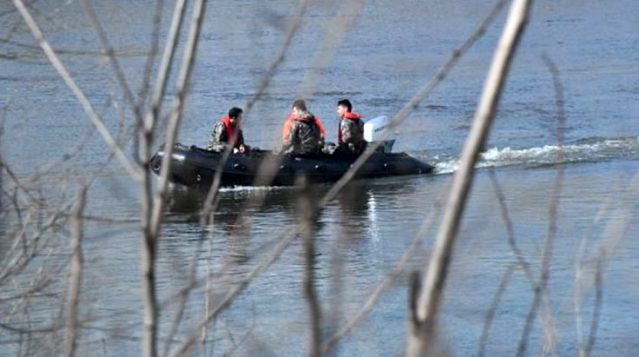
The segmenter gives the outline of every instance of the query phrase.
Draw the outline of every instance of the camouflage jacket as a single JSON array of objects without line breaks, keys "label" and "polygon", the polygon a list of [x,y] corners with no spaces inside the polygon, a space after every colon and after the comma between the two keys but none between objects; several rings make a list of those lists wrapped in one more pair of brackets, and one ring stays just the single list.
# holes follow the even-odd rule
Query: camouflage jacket
[{"label": "camouflage jacket", "polygon": [[320,133],[320,129],[315,122],[313,115],[309,113],[308,115],[302,118],[298,118],[292,119],[291,126],[288,135],[284,140],[282,150],[283,152],[288,153],[306,154],[319,153],[323,147],[324,143]]},{"label": "camouflage jacket", "polygon": [[342,149],[352,153],[359,154],[365,150],[366,146],[366,142],[364,139],[364,123],[358,115],[354,113],[347,113],[352,114],[350,118],[342,118],[339,123],[338,142]]},{"label": "camouflage jacket", "polygon": [[[220,152],[224,151],[227,145],[229,140],[224,123],[220,121],[214,125],[208,145],[206,150]],[[244,141],[243,134],[241,129],[235,129],[239,130],[237,138],[234,147],[237,148],[241,145],[244,145]]]}]

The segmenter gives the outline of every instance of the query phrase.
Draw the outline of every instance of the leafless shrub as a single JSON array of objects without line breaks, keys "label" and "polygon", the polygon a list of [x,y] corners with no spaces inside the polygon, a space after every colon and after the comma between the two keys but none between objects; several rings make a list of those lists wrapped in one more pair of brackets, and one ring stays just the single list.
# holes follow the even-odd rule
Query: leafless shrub
[{"label": "leafless shrub", "polygon": [[[155,3],[150,45],[144,67],[142,86],[137,94],[130,86],[119,61],[121,55],[112,45],[90,0],[81,1],[95,31],[126,104],[120,108],[121,134],[115,138],[58,56],[62,54],[93,55],[97,53],[52,48],[32,14],[35,8],[20,0],[12,0],[47,58],[78,100],[93,126],[80,141],[57,161],[40,168],[27,180],[18,178],[0,157],[1,214],[15,216],[8,253],[0,258],[0,288],[16,283],[16,277],[31,267],[38,256],[54,245],[51,236],[72,236],[69,283],[62,321],[43,326],[33,323],[30,309],[36,299],[45,294],[61,303],[64,299],[59,287],[52,287],[63,269],[52,273],[39,270],[27,286],[10,295],[0,295],[0,313],[0,330],[9,331],[21,354],[28,355],[39,349],[73,355],[77,354],[83,329],[101,329],[90,324],[100,319],[81,315],[83,260],[81,246],[84,224],[90,222],[126,224],[138,223],[142,232],[141,287],[145,308],[143,338],[126,333],[139,328],[139,322],[103,331],[111,337],[142,343],[144,356],[214,352],[215,337],[211,337],[216,320],[254,280],[280,258],[292,241],[298,237],[303,240],[304,266],[303,288],[309,309],[309,355],[331,353],[335,345],[356,326],[405,270],[409,260],[418,252],[439,210],[437,206],[430,209],[415,237],[391,270],[387,272],[358,311],[343,311],[338,298],[330,311],[322,311],[322,300],[315,286],[316,234],[313,224],[324,208],[343,193],[345,187],[377,148],[374,144],[362,155],[344,177],[317,201],[310,197],[308,185],[300,188],[299,220],[263,247],[263,256],[238,276],[230,274],[239,264],[230,257],[222,256],[218,269],[213,269],[215,213],[220,203],[221,170],[217,174],[198,213],[201,233],[184,274],[184,284],[164,298],[158,297],[156,264],[169,187],[171,153],[179,131],[184,103],[187,97],[206,5],[204,0],[196,1],[189,22],[185,24],[186,0],[176,1],[167,41],[159,63],[155,84],[151,84],[159,46],[164,0]],[[525,25],[531,1],[515,0],[494,59],[462,159],[462,167],[455,176],[451,195],[429,264],[423,275],[413,280],[406,355],[435,352],[437,314],[453,252],[454,241],[473,178],[473,169],[478,153],[483,147],[515,49]],[[44,199],[34,185],[54,168],[77,154],[96,130],[111,151],[106,161],[116,158],[134,182],[140,184],[141,220],[121,220],[90,216],[84,213],[85,198],[91,181],[81,187],[77,199],[57,205]],[[553,198],[549,210],[550,223],[543,252],[540,275],[536,281],[529,262],[517,244],[505,197],[493,172],[491,176],[515,261],[505,272],[487,314],[478,353],[484,355],[489,333],[501,298],[516,268],[522,269],[533,287],[534,296],[519,345],[519,354],[525,354],[530,332],[539,310],[543,306],[546,345],[554,353],[554,337],[547,286],[556,230],[563,168],[559,163]],[[311,97],[322,74],[345,35],[362,11],[364,0],[353,0],[340,5],[341,16],[333,20],[312,62],[312,70],[301,83],[297,93],[303,97]],[[456,64],[494,21],[506,1],[500,0],[476,30],[456,49],[428,83],[421,87],[392,119],[391,129],[397,127],[445,79]],[[308,1],[301,0],[278,52],[257,84],[245,106],[247,114],[263,96],[286,56],[307,10]],[[580,354],[589,356],[595,344],[603,296],[602,289],[607,250],[602,248],[596,261],[595,278],[595,306],[587,340],[580,336]],[[190,26],[177,80],[175,97],[167,114],[162,112],[170,73],[175,64],[182,26]],[[342,284],[339,277],[346,262],[340,252],[354,234],[345,228],[334,247],[334,295],[339,297]],[[163,136],[165,156],[158,185],[154,189],[149,164],[153,147]],[[560,128],[564,125],[563,101],[557,68],[546,58],[555,83]],[[200,319],[187,320],[188,306],[199,291],[205,295]],[[231,345],[227,353],[232,354],[252,335],[250,329],[238,339],[230,330],[225,334]],[[252,216],[240,215],[237,219],[244,231],[228,233],[233,239],[245,237],[252,224]],[[272,156],[261,169],[265,176],[274,175],[279,167],[278,156]],[[200,261],[204,244],[208,244],[208,270],[202,275]],[[132,137],[137,156],[132,160],[123,151]],[[254,195],[244,204],[260,206],[267,195]],[[160,316],[167,324],[166,334],[160,334]],[[8,38],[0,41],[36,49]],[[341,327],[337,317],[342,313],[348,317]],[[220,167],[232,154],[227,150]],[[125,122],[129,115],[133,115],[133,124]],[[127,309],[122,315],[135,313]],[[65,336],[61,342],[54,337]],[[101,343],[91,340],[91,346]],[[37,343],[33,336],[42,337]],[[562,141],[559,129],[558,142]]]}]

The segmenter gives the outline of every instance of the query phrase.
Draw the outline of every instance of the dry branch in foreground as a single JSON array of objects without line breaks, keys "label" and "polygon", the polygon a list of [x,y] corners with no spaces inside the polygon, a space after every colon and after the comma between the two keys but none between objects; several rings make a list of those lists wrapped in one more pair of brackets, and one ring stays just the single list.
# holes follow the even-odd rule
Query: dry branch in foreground
[{"label": "dry branch in foreground", "polygon": [[471,130],[463,151],[459,170],[454,175],[451,191],[441,226],[436,238],[432,255],[426,271],[411,300],[415,304],[410,306],[409,331],[407,335],[406,356],[421,356],[428,354],[435,341],[433,340],[436,317],[453,251],[454,243],[470,188],[473,180],[474,166],[486,140],[515,50],[527,22],[531,1],[525,0],[514,0],[512,4],[504,30],[498,44],[475,116]]}]

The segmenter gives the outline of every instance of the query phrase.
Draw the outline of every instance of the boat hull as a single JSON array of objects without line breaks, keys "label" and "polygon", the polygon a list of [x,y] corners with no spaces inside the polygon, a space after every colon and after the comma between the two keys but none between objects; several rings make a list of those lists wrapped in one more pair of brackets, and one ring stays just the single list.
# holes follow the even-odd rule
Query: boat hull
[{"label": "boat hull", "polygon": [[[231,154],[224,163],[222,153],[208,151],[195,146],[187,147],[179,144],[174,147],[170,162],[171,168],[169,181],[186,186],[210,186],[215,176],[216,171],[221,169],[221,186],[283,186],[294,185],[298,176],[304,175],[310,182],[334,182],[340,179],[355,161],[357,157],[351,155],[323,154],[302,156],[276,155],[269,151],[252,151],[247,154]],[[356,174],[356,179],[363,179],[392,176],[430,174],[434,167],[416,159],[405,153],[389,153],[375,152]],[[159,175],[164,152],[161,148],[151,160],[151,169]]]}]

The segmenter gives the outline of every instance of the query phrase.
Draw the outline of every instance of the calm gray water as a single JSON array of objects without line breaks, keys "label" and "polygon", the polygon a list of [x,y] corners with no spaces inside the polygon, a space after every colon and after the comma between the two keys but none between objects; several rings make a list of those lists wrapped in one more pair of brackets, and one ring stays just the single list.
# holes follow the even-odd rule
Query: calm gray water
[{"label": "calm gray water", "polygon": [[[463,221],[448,282],[441,319],[443,345],[453,355],[477,355],[484,319],[504,275],[515,261],[489,172],[493,170],[502,188],[519,247],[537,275],[549,222],[549,211],[556,172],[557,136],[555,95],[551,75],[541,57],[545,54],[556,63],[564,90],[566,117],[564,136],[565,177],[559,198],[558,229],[551,265],[548,293],[557,354],[576,355],[579,336],[575,311],[576,271],[583,260],[582,315],[587,340],[594,304],[593,267],[603,245],[609,254],[603,270],[603,298],[593,355],[634,355],[639,354],[636,277],[639,271],[637,172],[639,161],[639,4],[636,0],[588,1],[538,1],[514,62]],[[8,1],[0,4],[0,118],[3,122],[2,158],[21,181],[46,168],[46,174],[33,183],[38,193],[61,205],[75,195],[78,182],[97,177],[90,189],[87,214],[115,221],[88,221],[84,247],[87,270],[83,281],[81,355],[134,355],[140,352],[142,332],[140,273],[139,191],[117,163],[107,163],[108,150],[63,82],[59,78]],[[246,118],[244,131],[247,141],[262,148],[275,148],[286,112],[319,60],[329,58],[308,105],[323,121],[331,136],[337,124],[334,109],[336,100],[347,96],[364,118],[395,114],[472,32],[491,9],[492,3],[474,0],[367,1],[334,52],[322,50],[327,28],[339,28],[335,21],[351,13],[340,1],[311,2],[300,31],[266,93]],[[409,247],[426,216],[445,198],[504,19],[504,12],[482,39],[467,53],[447,79],[419,106],[396,132],[396,151],[406,151],[438,167],[433,176],[378,180],[349,187],[349,195],[329,204],[316,222],[317,286],[322,303],[326,337],[353,315]],[[296,222],[295,190],[283,188],[224,188],[214,225],[202,227],[195,218],[203,193],[172,189],[159,253],[158,274],[163,336],[167,334],[178,306],[172,296],[187,283],[191,263],[197,261],[198,277],[227,268],[225,277],[213,280],[218,298],[268,255],[285,227]],[[209,3],[193,82],[178,140],[182,143],[205,145],[212,124],[232,106],[245,104],[280,47],[297,2],[275,1],[215,1]],[[293,241],[279,260],[253,282],[208,330],[217,354],[294,356],[305,353],[309,317],[302,287],[304,265],[301,239]],[[38,1],[33,6],[43,30],[113,133],[122,133],[133,123],[107,60],[99,56],[99,43],[78,2]],[[396,283],[385,293],[370,314],[334,350],[339,356],[396,355],[402,352],[406,330],[408,273],[422,267],[437,227],[436,223]],[[57,281],[23,305],[1,302],[0,312],[29,311],[0,321],[15,326],[50,326],[62,309],[59,297],[66,291],[65,266],[68,256],[58,246],[68,244],[68,225],[56,231],[46,252],[11,284],[2,286],[1,298],[23,291],[42,266],[52,272]],[[123,54],[121,61],[134,92],[140,89],[153,11],[152,1],[95,1],[96,9],[113,45]],[[514,272],[498,306],[486,347],[487,355],[511,355],[516,351],[532,297],[530,284],[520,269]],[[19,350],[19,334],[0,327],[0,354],[46,354],[59,334],[41,334],[34,350]],[[206,285],[198,287],[190,299],[177,337],[189,335],[203,315]],[[12,242],[12,215],[2,214],[0,246],[4,255]],[[533,355],[544,353],[544,333],[538,316],[528,348]],[[81,151],[70,160],[59,163],[66,153],[74,153],[79,142]],[[173,3],[164,8],[165,32]],[[242,214],[251,218],[251,225],[237,220]],[[315,187],[318,198],[330,187]],[[13,187],[8,177],[2,177],[7,190]],[[7,197],[3,195],[3,209],[8,212]]]}]

